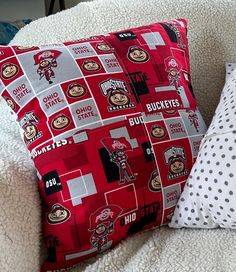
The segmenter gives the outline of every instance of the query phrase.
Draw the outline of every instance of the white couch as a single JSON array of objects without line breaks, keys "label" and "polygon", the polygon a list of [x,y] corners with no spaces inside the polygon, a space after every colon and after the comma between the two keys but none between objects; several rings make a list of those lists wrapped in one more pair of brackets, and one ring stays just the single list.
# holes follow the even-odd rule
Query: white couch
[{"label": "white couch", "polygon": [[[225,73],[224,68],[225,62],[232,62],[236,60],[236,46],[235,24],[236,4],[235,0],[97,0],[92,2],[82,3],[73,8],[49,17],[40,19],[27,26],[19,32],[11,43],[23,45],[44,44],[76,39],[106,32],[173,18],[184,17],[188,19],[189,25],[188,37],[190,50],[193,85],[202,113],[208,124],[211,119],[218,100],[224,81]],[[18,130],[11,115],[7,112],[5,104],[0,101],[0,215],[0,271],[7,272],[39,272],[39,263],[42,258],[40,212],[40,203],[34,169],[26,150],[19,136]],[[128,271],[189,272],[236,272],[236,235],[234,231],[218,229],[214,230],[175,230],[164,227],[136,235],[124,241],[116,248],[96,258],[86,261],[72,271],[76,272],[83,271],[116,271]]]}]

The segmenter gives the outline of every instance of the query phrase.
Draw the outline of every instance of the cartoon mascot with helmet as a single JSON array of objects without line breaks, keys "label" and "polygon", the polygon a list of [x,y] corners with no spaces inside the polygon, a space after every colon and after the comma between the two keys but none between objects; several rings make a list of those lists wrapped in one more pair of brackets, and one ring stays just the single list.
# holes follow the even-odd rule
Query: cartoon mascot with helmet
[{"label": "cartoon mascot with helmet", "polygon": [[108,239],[108,235],[111,235],[114,231],[114,224],[117,219],[121,214],[123,210],[119,206],[112,204],[98,208],[95,212],[90,215],[90,226],[89,231],[93,232],[90,238],[90,241],[92,245],[92,247],[97,248],[97,252],[102,252],[107,243]]},{"label": "cartoon mascot with helmet", "polygon": [[51,84],[53,83],[52,78],[55,78],[55,73],[53,69],[53,68],[57,67],[57,61],[56,59],[63,53],[57,50],[44,50],[46,51],[41,51],[34,55],[35,65],[38,65],[37,73],[39,74],[40,78],[39,77],[40,81],[44,76],[50,85]]}]

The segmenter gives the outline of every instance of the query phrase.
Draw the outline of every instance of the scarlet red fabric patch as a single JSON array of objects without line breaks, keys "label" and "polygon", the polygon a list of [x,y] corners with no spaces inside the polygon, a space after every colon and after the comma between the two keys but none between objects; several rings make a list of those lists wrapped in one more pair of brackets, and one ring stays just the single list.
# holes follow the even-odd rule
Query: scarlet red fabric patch
[{"label": "scarlet red fabric patch", "polygon": [[16,116],[21,129],[22,135],[37,169],[39,180],[39,187],[44,209],[42,218],[44,238],[49,253],[48,258],[42,267],[42,271],[54,271],[73,266],[80,261],[113,247],[124,238],[139,231],[166,224],[170,221],[176,204],[197,155],[200,143],[206,128],[198,109],[192,92],[190,75],[188,46],[186,36],[186,21],[181,19],[130,29],[77,41],[60,44],[27,47],[19,46],[0,46],[0,93]]}]

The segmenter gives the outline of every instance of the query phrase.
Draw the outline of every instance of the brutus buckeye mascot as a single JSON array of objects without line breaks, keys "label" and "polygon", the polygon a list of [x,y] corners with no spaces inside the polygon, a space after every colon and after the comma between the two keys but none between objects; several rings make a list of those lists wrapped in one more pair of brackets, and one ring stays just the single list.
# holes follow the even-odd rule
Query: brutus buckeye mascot
[{"label": "brutus buckeye mascot", "polygon": [[55,73],[53,69],[53,68],[57,67],[57,63],[56,59],[61,55],[61,52],[57,50],[47,50],[39,52],[35,56],[34,54],[35,65],[39,65],[37,71],[37,72],[40,76],[40,81],[44,76],[50,85],[51,84],[53,83],[52,78],[55,78]]},{"label": "brutus buckeye mascot", "polygon": [[93,213],[90,216],[90,226],[89,231],[94,233],[90,236],[90,241],[92,245],[92,247],[97,248],[97,251],[100,252],[104,249],[103,248],[107,243],[108,239],[108,235],[111,235],[114,231],[114,224],[118,217],[122,212],[123,211],[119,206],[111,204],[112,205],[104,206],[98,209]]},{"label": "brutus buckeye mascot", "polygon": [[198,130],[199,126],[198,117],[196,113],[197,112],[192,111],[194,110],[189,110],[188,113],[188,118],[190,122],[190,124],[192,127],[193,125],[197,132],[200,130]]},{"label": "brutus buckeye mascot", "polygon": [[168,72],[168,79],[170,83],[170,85],[172,85],[176,87],[177,90],[178,88],[180,76],[180,72],[182,68],[182,67],[178,60],[176,60],[173,56],[169,56],[171,57],[166,58],[164,62],[165,62],[166,72]]},{"label": "brutus buckeye mascot", "polygon": [[121,184],[125,182],[125,180],[130,181],[135,180],[135,177],[128,162],[127,150],[128,151],[132,151],[132,148],[130,144],[126,139],[125,137],[120,137],[122,138],[103,138],[102,141],[103,144],[106,148],[109,153],[110,157],[110,161],[114,163],[118,166],[119,170],[120,177],[120,181],[119,183]]}]

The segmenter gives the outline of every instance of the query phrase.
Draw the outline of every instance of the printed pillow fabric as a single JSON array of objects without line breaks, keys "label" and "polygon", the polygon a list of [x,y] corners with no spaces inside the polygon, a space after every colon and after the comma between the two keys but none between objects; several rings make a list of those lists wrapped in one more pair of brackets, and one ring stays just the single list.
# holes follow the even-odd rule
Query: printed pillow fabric
[{"label": "printed pillow fabric", "polygon": [[186,34],[186,22],[183,18],[168,22],[158,23],[76,41],[59,44],[27,47],[18,46],[0,47],[0,92],[16,116],[22,132],[22,137],[29,150],[38,172],[40,192],[43,204],[43,230],[49,257],[42,267],[42,271],[50,271],[73,266],[80,261],[114,246],[124,238],[139,231],[168,223],[192,166],[197,156],[199,146],[206,129],[204,122],[198,110],[191,86],[188,48]]},{"label": "printed pillow fabric", "polygon": [[236,64],[231,63],[226,65],[226,82],[221,97],[220,101],[211,124],[202,142],[196,162],[193,167],[190,175],[180,199],[177,205],[171,222],[168,226],[176,228],[186,227],[205,228],[216,228],[216,227],[236,229],[236,185],[235,181],[236,173],[236,120]]}]

